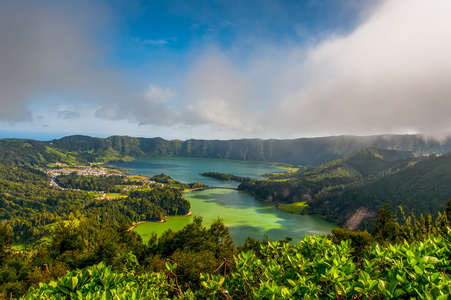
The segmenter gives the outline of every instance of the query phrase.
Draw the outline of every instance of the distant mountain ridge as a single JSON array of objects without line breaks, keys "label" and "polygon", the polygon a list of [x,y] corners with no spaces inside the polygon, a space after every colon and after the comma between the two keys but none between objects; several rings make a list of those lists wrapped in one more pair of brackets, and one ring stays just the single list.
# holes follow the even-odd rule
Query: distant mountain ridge
[{"label": "distant mountain ridge", "polygon": [[175,140],[167,140],[160,138],[138,138],[126,136],[112,136],[104,139],[85,136],[70,136],[46,142],[48,146],[68,151],[78,151],[86,154],[87,158],[94,159],[105,154],[109,156],[115,156],[119,159],[124,156],[135,157],[154,156],[169,156],[214,158],[276,162],[303,165],[320,165],[347,155],[357,150],[372,147],[383,149],[410,151],[416,153],[425,153],[442,154],[451,152],[451,137],[442,142],[427,139],[420,135],[377,135],[375,136],[339,136],[285,140],[269,139],[271,140],[253,139],[227,140],[200,140],[190,139],[185,141]]},{"label": "distant mountain ridge", "polygon": [[441,142],[428,139],[420,135],[388,135],[366,136],[339,136],[282,140],[271,139],[267,140],[257,139],[223,140],[198,140],[192,139],[184,141],[176,140],[166,140],[162,138],[140,138],[125,136],[113,136],[106,138],[101,138],[79,135],[74,135],[46,142],[24,139],[0,139],[0,162],[18,165],[45,166],[46,164],[58,162],[68,163],[77,161],[82,162],[101,162],[130,160],[137,157],[189,157],[212,158],[276,162],[307,166],[317,166],[343,157],[359,150],[371,147],[379,149],[409,151],[418,155],[423,153],[436,154],[443,154],[451,152],[451,137]]}]

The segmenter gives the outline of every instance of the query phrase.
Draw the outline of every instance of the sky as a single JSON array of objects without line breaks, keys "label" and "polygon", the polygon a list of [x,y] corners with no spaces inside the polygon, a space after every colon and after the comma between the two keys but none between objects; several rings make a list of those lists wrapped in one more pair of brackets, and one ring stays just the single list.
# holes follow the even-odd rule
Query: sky
[{"label": "sky", "polygon": [[139,1],[135,0],[41,0],[0,0],[0,137],[21,137],[45,140],[73,134],[82,134],[101,137],[120,135],[184,140],[189,139],[292,138],[345,135],[406,134],[447,135],[451,129],[451,0],[194,0]]}]

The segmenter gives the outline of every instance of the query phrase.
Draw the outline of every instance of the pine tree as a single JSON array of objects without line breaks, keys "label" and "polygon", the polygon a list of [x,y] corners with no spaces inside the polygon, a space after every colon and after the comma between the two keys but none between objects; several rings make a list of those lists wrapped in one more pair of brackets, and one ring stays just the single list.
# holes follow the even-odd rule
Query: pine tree
[{"label": "pine tree", "polygon": [[399,231],[399,226],[393,215],[392,211],[390,209],[388,204],[383,204],[382,208],[378,209],[377,218],[374,227],[371,233],[375,240],[381,243],[394,242],[397,240]]}]

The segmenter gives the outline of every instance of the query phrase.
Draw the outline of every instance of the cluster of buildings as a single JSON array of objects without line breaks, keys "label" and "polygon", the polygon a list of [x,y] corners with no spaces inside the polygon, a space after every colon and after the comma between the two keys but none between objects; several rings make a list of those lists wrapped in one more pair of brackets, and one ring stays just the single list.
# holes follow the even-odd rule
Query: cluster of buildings
[{"label": "cluster of buildings", "polygon": [[133,185],[132,186],[128,186],[122,189],[124,191],[129,191],[135,189],[139,189],[143,188],[143,186]]},{"label": "cluster of buildings", "polygon": [[68,175],[75,172],[77,175],[84,176],[103,176],[122,175],[120,172],[108,170],[108,172],[103,168],[81,168],[79,169],[42,169],[40,170],[44,172],[50,177],[56,177],[62,175]]},{"label": "cluster of buildings", "polygon": [[[90,168],[68,169],[61,168],[59,169],[39,169],[48,175],[50,183],[50,185],[65,190],[60,186],[59,186],[55,180],[57,176],[64,175],[68,175],[75,172],[77,175],[84,176],[106,176],[106,177],[114,175],[122,175],[121,172],[108,170],[108,172],[103,168],[94,168],[96,169]],[[103,191],[99,193],[104,193]]]},{"label": "cluster of buildings", "polygon": [[[55,180],[57,176],[63,175],[67,175],[71,174],[75,172],[78,176],[101,176],[124,175],[118,171],[112,170],[108,170],[108,172],[103,168],[94,168],[66,169],[60,168],[62,169],[41,169],[41,171],[47,174],[49,178],[50,185],[64,190],[65,189],[59,186]],[[140,185],[129,185],[122,189],[125,191],[129,191],[135,189],[140,189],[144,186]],[[103,199],[110,200],[115,198],[113,197],[106,197],[106,193],[103,191],[93,191],[103,195],[95,199]],[[150,180],[146,179],[141,181],[144,183],[151,184],[155,184],[155,181]],[[126,179],[126,181],[132,181],[127,179]],[[162,183],[161,186],[165,186]]]}]

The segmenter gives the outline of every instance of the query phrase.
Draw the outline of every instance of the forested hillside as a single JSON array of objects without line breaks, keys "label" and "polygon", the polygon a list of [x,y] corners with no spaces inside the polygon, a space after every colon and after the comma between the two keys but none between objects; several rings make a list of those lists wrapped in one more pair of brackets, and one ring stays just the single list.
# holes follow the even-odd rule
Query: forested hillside
[{"label": "forested hillside", "polygon": [[282,180],[262,180],[242,183],[238,189],[250,192],[260,199],[283,203],[289,203],[304,201],[308,204],[308,208],[304,209],[304,213],[318,214],[329,220],[353,229],[359,228],[371,228],[378,208],[386,202],[394,212],[398,212],[398,217],[403,219],[398,207],[402,206],[406,215],[431,214],[436,217],[437,212],[443,210],[451,196],[451,154],[427,158],[421,157],[415,158],[411,152],[405,152],[367,148],[353,153],[342,158],[308,170],[300,171]]},{"label": "forested hillside", "polygon": [[46,143],[33,140],[19,139],[0,139],[0,162],[20,166],[26,165],[31,166],[43,166],[49,163],[58,162],[69,163],[75,159],[74,156],[63,153],[53,148]]},{"label": "forested hillside", "polygon": [[378,207],[385,203],[389,204],[390,208],[397,213],[398,217],[402,218],[401,214],[398,208],[400,205],[407,215],[431,214],[435,217],[439,211],[444,210],[447,202],[451,197],[451,154],[420,161],[411,167],[402,169],[398,172],[358,185],[352,186],[342,191],[335,193],[330,193],[318,198],[312,203],[311,207],[313,211],[319,211],[326,207],[338,222],[342,224],[347,221],[358,211],[366,211],[367,216],[374,215]]},{"label": "forested hillside", "polygon": [[[70,189],[63,190],[50,186],[47,175],[37,170],[27,167],[19,167],[0,163],[0,218],[11,229],[15,242],[29,244],[40,240],[51,233],[53,225],[62,220],[86,218],[92,217],[98,220],[104,219],[116,224],[123,223],[130,227],[135,222],[148,220],[159,221],[170,215],[184,215],[189,213],[190,203],[182,197],[181,191],[177,188],[156,186],[155,188],[138,191],[131,191],[122,198],[113,200],[97,200],[99,194],[77,191]],[[121,179],[116,176],[111,176],[107,178],[98,178],[94,181],[88,178],[88,185],[91,190],[101,183],[100,189],[126,179]],[[85,182],[80,182],[80,176],[69,175],[68,180],[63,176],[66,185],[76,188],[84,187]],[[69,183],[69,179],[75,181]],[[124,182],[125,185],[131,182]]]}]

